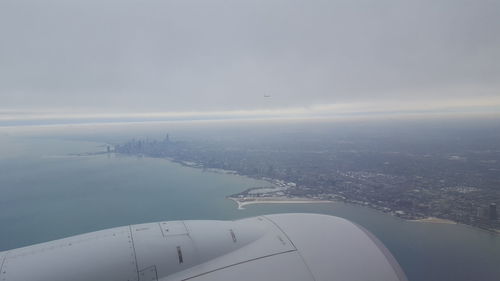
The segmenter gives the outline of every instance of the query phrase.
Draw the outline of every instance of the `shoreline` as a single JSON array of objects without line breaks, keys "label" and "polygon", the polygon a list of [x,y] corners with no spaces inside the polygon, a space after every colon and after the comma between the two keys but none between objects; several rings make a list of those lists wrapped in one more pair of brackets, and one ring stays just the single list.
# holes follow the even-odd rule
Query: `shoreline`
[{"label": "shoreline", "polygon": [[451,220],[434,217],[427,217],[427,218],[412,220],[408,220],[411,222],[425,223],[444,224],[459,224],[456,222]]},{"label": "shoreline", "polygon": [[[304,204],[327,203],[332,203],[337,201],[329,200],[324,200],[303,198],[273,197],[266,197],[254,199],[255,198],[239,198],[227,197],[225,198],[237,203],[237,209],[241,210],[245,209],[245,206],[256,204]],[[455,225],[459,223],[451,220],[434,217],[427,217],[420,219],[403,219],[401,220],[412,222],[422,223],[443,224]],[[500,231],[497,230],[499,234],[500,234]]]},{"label": "shoreline", "polygon": [[236,198],[228,197],[226,198],[233,201],[237,204],[237,210],[243,210],[245,206],[249,205],[258,204],[298,204],[321,203],[331,203],[334,201],[325,200],[321,200],[301,198],[276,197],[267,197],[256,199],[251,199],[243,198],[244,201]]},{"label": "shoreline", "polygon": [[[387,214],[394,215],[387,212],[384,212],[376,208],[359,204],[352,202],[346,202],[334,200],[326,200],[305,198],[271,197],[264,197],[256,199],[252,198],[248,200],[247,198],[234,198],[229,196],[225,198],[234,201],[237,205],[237,209],[241,210],[245,209],[244,206],[255,204],[308,204],[341,202],[358,206],[365,207]],[[248,178],[250,179],[264,181],[274,185],[273,179],[260,178],[255,176],[246,175],[234,170],[228,170],[216,168],[209,168],[197,163],[186,163],[186,161],[179,160],[169,157],[160,157],[144,156],[151,158],[164,159],[172,163],[174,163],[184,167],[198,169],[204,172],[239,176]],[[443,224],[460,224],[479,230],[486,231],[500,236],[500,229],[487,229],[467,224],[463,224],[455,221],[433,217],[428,217],[420,219],[411,219],[398,217],[405,221],[422,223]],[[116,154],[121,154],[123,153],[112,152]],[[241,199],[247,200],[249,201],[241,201]]]}]

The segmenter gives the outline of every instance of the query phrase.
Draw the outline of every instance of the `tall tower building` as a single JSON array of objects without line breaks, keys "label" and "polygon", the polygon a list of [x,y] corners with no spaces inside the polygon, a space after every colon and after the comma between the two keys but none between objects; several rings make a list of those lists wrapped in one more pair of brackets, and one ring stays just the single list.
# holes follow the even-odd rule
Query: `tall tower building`
[{"label": "tall tower building", "polygon": [[496,203],[491,203],[489,207],[489,219],[492,220],[497,220],[498,218],[497,210],[496,205]]}]

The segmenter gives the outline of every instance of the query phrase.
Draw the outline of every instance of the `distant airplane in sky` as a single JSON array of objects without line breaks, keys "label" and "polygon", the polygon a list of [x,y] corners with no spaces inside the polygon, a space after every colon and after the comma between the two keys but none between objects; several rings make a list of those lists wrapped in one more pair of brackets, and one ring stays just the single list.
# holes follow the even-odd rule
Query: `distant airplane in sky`
[{"label": "distant airplane in sky", "polygon": [[272,95],[265,94],[264,97],[266,98],[270,98],[271,96]]},{"label": "distant airplane in sky", "polygon": [[0,280],[11,281],[202,281],[227,281],[231,280],[246,281],[264,280],[275,281],[329,281],[342,280],[371,281],[407,281],[405,275],[394,258],[379,240],[362,227],[339,217],[315,214],[276,214],[231,221],[198,220],[194,221],[170,221],[118,227],[16,249],[0,253]]}]

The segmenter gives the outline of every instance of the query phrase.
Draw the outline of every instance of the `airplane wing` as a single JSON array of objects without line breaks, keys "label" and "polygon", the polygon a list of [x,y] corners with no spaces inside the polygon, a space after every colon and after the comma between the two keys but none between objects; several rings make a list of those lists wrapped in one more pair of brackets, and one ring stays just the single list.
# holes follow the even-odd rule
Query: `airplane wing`
[{"label": "airplane wing", "polygon": [[406,277],[396,261],[384,246],[371,234],[359,226],[341,218],[316,214],[278,214],[250,218],[234,221],[171,221],[128,226],[109,229],[12,250],[0,253],[0,280],[5,281],[174,281],[188,280],[195,281],[223,280],[326,281],[366,281],[370,280],[391,281],[406,281]]}]

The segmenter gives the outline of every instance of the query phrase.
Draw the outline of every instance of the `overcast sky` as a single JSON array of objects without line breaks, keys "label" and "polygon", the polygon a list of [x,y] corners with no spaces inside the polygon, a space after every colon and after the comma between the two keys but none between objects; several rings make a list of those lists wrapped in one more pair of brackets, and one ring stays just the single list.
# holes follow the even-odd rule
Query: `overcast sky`
[{"label": "overcast sky", "polygon": [[0,0],[0,115],[19,114],[34,111],[57,113],[117,113],[241,111],[323,109],[366,107],[368,111],[381,109],[393,111],[414,106],[424,109],[431,104],[459,104],[463,106],[500,106],[500,1],[424,0],[413,1],[389,0],[344,1],[292,0],[215,1],[167,0],[160,1],[142,0],[59,0]]}]

